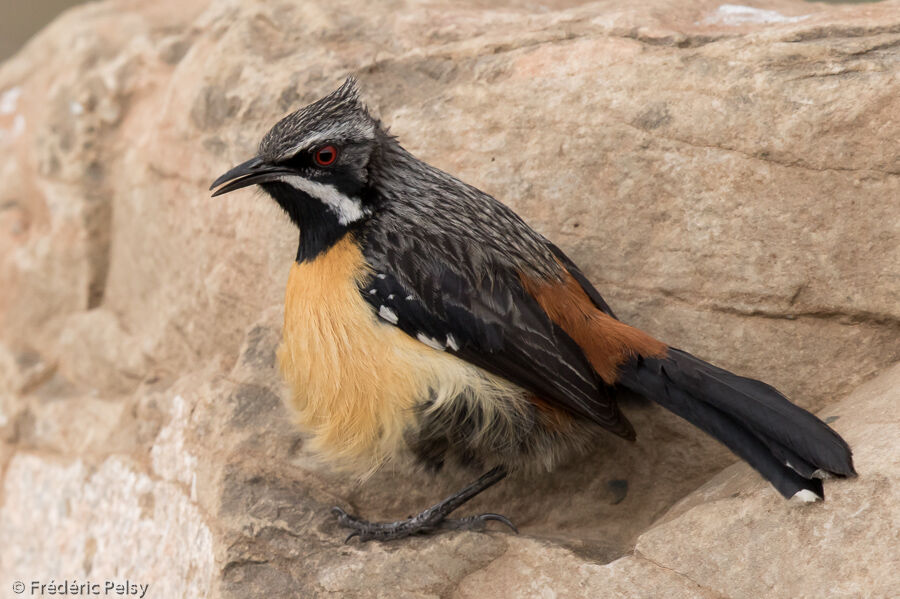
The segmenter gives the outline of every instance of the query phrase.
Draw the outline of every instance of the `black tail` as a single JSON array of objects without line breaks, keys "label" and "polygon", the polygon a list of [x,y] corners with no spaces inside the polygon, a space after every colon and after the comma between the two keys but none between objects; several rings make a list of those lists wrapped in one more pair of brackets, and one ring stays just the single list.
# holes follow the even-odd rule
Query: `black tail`
[{"label": "black tail", "polygon": [[[685,352],[672,348],[665,359],[639,358],[622,367],[619,382],[626,388],[645,396],[685,419],[717,439],[757,470],[787,499],[804,490],[812,492],[819,498],[824,498],[821,479],[831,475],[842,477],[855,475],[850,448],[840,436],[823,422],[805,410],[793,404],[774,388],[759,381],[738,376],[707,363]],[[806,500],[815,499],[804,492],[801,497]]]}]

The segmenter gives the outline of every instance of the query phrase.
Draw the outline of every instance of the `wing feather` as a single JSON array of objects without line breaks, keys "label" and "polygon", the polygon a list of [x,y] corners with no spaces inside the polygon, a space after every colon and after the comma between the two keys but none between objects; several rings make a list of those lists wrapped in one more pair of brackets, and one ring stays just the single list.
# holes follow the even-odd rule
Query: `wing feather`
[{"label": "wing feather", "polygon": [[377,314],[386,308],[393,317],[390,322],[414,338],[424,335],[434,347],[439,347],[491,373],[504,378],[570,413],[592,421],[625,438],[634,438],[634,431],[617,407],[611,388],[598,379],[590,363],[574,340],[549,317],[535,300],[523,287],[517,272],[498,265],[479,276],[432,256],[427,260],[419,259],[415,246],[407,243],[408,251],[395,249],[367,257],[376,274],[360,291]]}]

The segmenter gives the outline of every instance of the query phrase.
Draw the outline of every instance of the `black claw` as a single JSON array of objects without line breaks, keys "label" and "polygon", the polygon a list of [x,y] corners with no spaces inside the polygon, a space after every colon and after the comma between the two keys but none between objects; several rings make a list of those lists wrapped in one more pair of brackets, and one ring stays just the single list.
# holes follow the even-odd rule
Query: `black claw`
[{"label": "black claw", "polygon": [[500,514],[492,513],[481,514],[478,518],[484,521],[491,520],[497,521],[502,523],[509,527],[514,533],[518,535],[519,531],[515,525],[506,517]]},{"label": "black claw", "polygon": [[507,518],[501,514],[491,513],[486,513],[457,519],[443,519],[437,524],[440,528],[452,530],[481,531],[487,530],[486,525],[487,521],[497,521],[508,526],[517,535],[519,532],[515,525]]},{"label": "black claw", "polygon": [[361,535],[359,530],[351,532],[344,540],[344,543],[347,544],[353,537]]}]

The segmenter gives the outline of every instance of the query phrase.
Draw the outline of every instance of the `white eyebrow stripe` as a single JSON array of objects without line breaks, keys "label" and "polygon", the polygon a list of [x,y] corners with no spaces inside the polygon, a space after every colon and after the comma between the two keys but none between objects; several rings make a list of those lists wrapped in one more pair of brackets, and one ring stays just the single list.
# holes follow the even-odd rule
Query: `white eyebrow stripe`
[{"label": "white eyebrow stripe", "polygon": [[337,146],[339,139],[346,138],[348,134],[352,134],[354,138],[358,138],[360,132],[364,138],[372,138],[375,134],[375,129],[374,125],[369,125],[362,130],[353,127],[349,127],[343,123],[338,123],[324,130],[312,132],[304,136],[301,143],[286,150],[280,154],[279,160],[284,160],[289,159],[304,151],[309,150],[324,142],[334,142]]},{"label": "white eyebrow stripe", "polygon": [[304,138],[301,144],[291,147],[280,154],[279,160],[286,160],[292,158],[300,153],[311,149],[322,142],[329,141],[337,131],[331,130],[325,132],[313,134]]},{"label": "white eyebrow stripe", "polygon": [[320,183],[295,175],[282,175],[277,179],[317,199],[329,207],[336,215],[340,224],[345,225],[361,220],[369,215],[369,211],[363,208],[361,201],[357,198],[348,197],[337,190],[334,186]]}]

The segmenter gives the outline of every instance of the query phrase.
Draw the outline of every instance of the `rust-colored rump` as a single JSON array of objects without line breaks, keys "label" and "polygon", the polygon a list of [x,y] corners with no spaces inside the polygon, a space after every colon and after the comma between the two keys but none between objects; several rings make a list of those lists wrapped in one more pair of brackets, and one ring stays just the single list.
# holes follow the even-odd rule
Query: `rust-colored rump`
[{"label": "rust-colored rump", "polygon": [[520,273],[520,278],[526,291],[531,294],[551,319],[567,333],[580,347],[599,376],[608,384],[614,384],[618,377],[618,367],[629,358],[634,356],[663,357],[667,354],[667,346],[644,332],[619,321],[598,309],[581,286],[568,271],[564,270],[563,281],[548,281],[532,278]]}]

